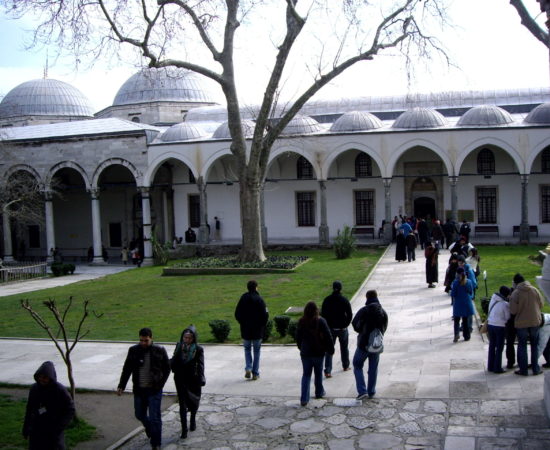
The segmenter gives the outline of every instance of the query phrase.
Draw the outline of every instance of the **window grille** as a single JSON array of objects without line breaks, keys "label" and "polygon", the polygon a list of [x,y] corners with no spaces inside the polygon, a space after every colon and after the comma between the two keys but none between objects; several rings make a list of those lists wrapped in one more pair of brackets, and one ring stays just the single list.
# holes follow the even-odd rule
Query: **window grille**
[{"label": "window grille", "polygon": [[550,223],[550,185],[541,185],[541,223]]},{"label": "window grille", "polygon": [[309,161],[305,158],[302,156],[300,156],[297,161],[297,178],[300,179],[313,179],[313,168]]},{"label": "window grille", "polygon": [[477,205],[477,223],[482,224],[493,224],[497,223],[497,191],[496,187],[479,187],[476,189]]},{"label": "window grille", "polygon": [[302,227],[307,226],[315,226],[315,192],[300,192],[296,194],[297,216],[298,222],[298,226]]},{"label": "window grille", "polygon": [[196,194],[188,196],[189,202],[188,204],[189,208],[189,226],[192,228],[198,228],[200,225],[200,196]]},{"label": "window grille", "polygon": [[355,220],[357,226],[364,225],[374,225],[374,190],[363,190],[361,191],[354,191],[355,209]]},{"label": "window grille", "polygon": [[487,148],[483,148],[478,154],[477,161],[477,168],[478,174],[483,175],[495,175],[495,160],[493,152]]},{"label": "window grille", "polygon": [[355,159],[355,177],[359,178],[364,177],[372,176],[372,160],[370,156],[365,153],[360,152]]}]

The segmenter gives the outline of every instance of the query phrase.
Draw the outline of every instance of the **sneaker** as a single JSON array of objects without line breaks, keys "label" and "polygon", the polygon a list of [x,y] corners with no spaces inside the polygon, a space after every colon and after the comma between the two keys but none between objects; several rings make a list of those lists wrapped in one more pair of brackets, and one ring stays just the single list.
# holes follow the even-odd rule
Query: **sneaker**
[{"label": "sneaker", "polygon": [[345,371],[349,371],[352,369],[349,367],[345,367],[347,368],[343,368],[344,373]]},{"label": "sneaker", "polygon": [[250,379],[251,377],[251,372],[250,370],[246,370],[245,373],[245,377],[246,379]]},{"label": "sneaker", "polygon": [[528,376],[528,373],[525,373],[520,370],[516,370],[514,373],[517,375],[524,376]]},{"label": "sneaker", "polygon": [[324,390],[322,394],[318,396],[317,394],[315,397],[317,399],[321,399],[325,397],[326,393]]},{"label": "sneaker", "polygon": [[326,378],[332,378],[332,377],[331,373],[325,372],[325,374],[324,374]]},{"label": "sneaker", "polygon": [[303,408],[304,407],[307,406],[308,402],[301,401],[300,404]]},{"label": "sneaker", "polygon": [[261,376],[255,374],[252,376],[252,380],[255,381],[259,379],[260,377]]},{"label": "sneaker", "polygon": [[539,369],[538,371],[533,371],[533,375],[536,375],[534,376],[542,374],[542,370]]},{"label": "sneaker", "polygon": [[370,399],[374,398],[375,394],[369,394],[368,397]]},{"label": "sneaker", "polygon": [[368,397],[369,395],[366,393],[362,394],[359,394],[356,398],[356,400],[362,400]]},{"label": "sneaker", "polygon": [[455,335],[453,341],[454,343],[458,342],[459,338],[459,335]]},{"label": "sneaker", "polygon": [[430,285],[429,283],[428,288],[435,288],[435,285],[431,284]]}]

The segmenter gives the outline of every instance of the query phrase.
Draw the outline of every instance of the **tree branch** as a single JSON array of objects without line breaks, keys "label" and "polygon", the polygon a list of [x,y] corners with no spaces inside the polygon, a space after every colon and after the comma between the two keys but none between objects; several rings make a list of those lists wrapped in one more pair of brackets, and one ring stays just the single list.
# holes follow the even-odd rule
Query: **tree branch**
[{"label": "tree branch", "polygon": [[521,24],[527,28],[535,38],[536,38],[541,42],[548,48],[550,48],[549,33],[541,27],[539,25],[531,15],[525,6],[522,0],[510,0],[510,4],[515,8],[521,20]]}]

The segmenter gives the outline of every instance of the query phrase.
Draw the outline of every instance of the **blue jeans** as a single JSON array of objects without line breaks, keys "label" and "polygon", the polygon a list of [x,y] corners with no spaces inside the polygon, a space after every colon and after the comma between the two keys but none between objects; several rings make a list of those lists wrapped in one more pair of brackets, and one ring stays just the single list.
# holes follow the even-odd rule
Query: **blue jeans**
[{"label": "blue jeans", "polygon": [[[370,353],[358,347],[356,348],[353,360],[353,367],[357,391],[359,395],[367,394],[373,396],[376,392],[376,387],[377,375],[380,353]],[[366,387],[363,369],[364,363],[368,357],[368,384]]]},{"label": "blue jeans", "polygon": [[[245,357],[245,371],[251,371],[253,375],[259,376],[260,351],[262,339],[250,340],[243,339],[243,342]],[[253,357],[252,354],[252,346],[253,348]]]},{"label": "blue jeans", "polygon": [[[471,336],[471,333],[470,328],[468,323],[469,319],[470,316],[465,316],[461,317],[455,317],[453,318],[454,322],[454,333],[455,337],[459,336],[461,328],[462,330],[463,336],[465,340],[469,340]],[[462,318],[462,326],[460,325],[460,321]]]},{"label": "blue jeans", "polygon": [[[338,338],[340,346],[341,361],[342,363],[343,369],[347,369],[350,364],[349,357],[348,342],[348,338],[349,334],[347,329],[331,329],[332,338],[334,343],[336,343],[336,339]],[[329,374],[332,372],[332,363],[333,355],[326,353],[325,356],[325,372]]]},{"label": "blue jeans", "polygon": [[312,371],[314,371],[315,396],[318,398],[323,397],[325,393],[323,386],[323,364],[324,356],[313,356],[309,357],[305,356],[301,356],[301,358],[303,369],[303,373],[301,383],[301,402],[305,403],[309,402],[310,396],[310,387]]},{"label": "blue jeans", "polygon": [[488,356],[488,363],[487,367],[488,371],[495,372],[502,372],[502,354],[504,347],[505,337],[506,333],[505,331],[505,327],[489,325],[488,326],[489,345]]},{"label": "blue jeans", "polygon": [[539,327],[528,327],[526,328],[516,328],[518,341],[517,354],[517,358],[519,369],[522,374],[527,374],[528,370],[527,344],[527,340],[530,340],[532,372],[536,373],[540,371],[540,367],[538,363],[538,351]]},{"label": "blue jeans", "polygon": [[134,391],[134,402],[135,416],[143,425],[150,440],[152,446],[161,446],[161,440],[162,427],[161,416],[161,410],[162,390],[154,390],[146,388],[148,389],[138,389]]}]

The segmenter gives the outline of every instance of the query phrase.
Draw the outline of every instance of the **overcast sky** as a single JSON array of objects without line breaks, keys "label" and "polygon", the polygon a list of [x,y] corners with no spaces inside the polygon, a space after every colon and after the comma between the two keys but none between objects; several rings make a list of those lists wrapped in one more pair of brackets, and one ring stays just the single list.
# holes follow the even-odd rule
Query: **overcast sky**
[{"label": "overcast sky", "polygon": [[[408,92],[429,92],[477,89],[499,89],[549,86],[550,82],[548,50],[521,25],[515,9],[505,0],[454,0],[451,11],[452,20],[456,27],[445,32],[440,38],[457,68],[448,68],[438,62],[430,63],[427,68],[420,64],[412,83],[408,83],[402,62],[394,57],[380,56],[371,62],[363,63],[339,78],[334,84],[323,89],[318,96],[323,98],[402,94]],[[27,21],[10,21],[0,14],[0,40],[3,44],[0,50],[0,99],[21,82],[43,77],[47,51],[24,51],[23,44],[29,25]],[[50,57],[48,77],[67,82],[80,89],[91,101],[96,111],[109,106],[122,83],[136,71],[135,67],[129,65],[106,68],[99,63],[93,70],[76,73],[68,61],[53,62]],[[255,60],[253,67],[244,63],[239,74],[241,100],[252,103],[258,103],[265,86],[257,81],[259,77],[251,69],[263,65]],[[294,72],[287,83],[292,84],[305,74]],[[533,0],[525,0],[536,9],[538,4]],[[263,62],[264,67],[271,65],[272,61]]]}]

